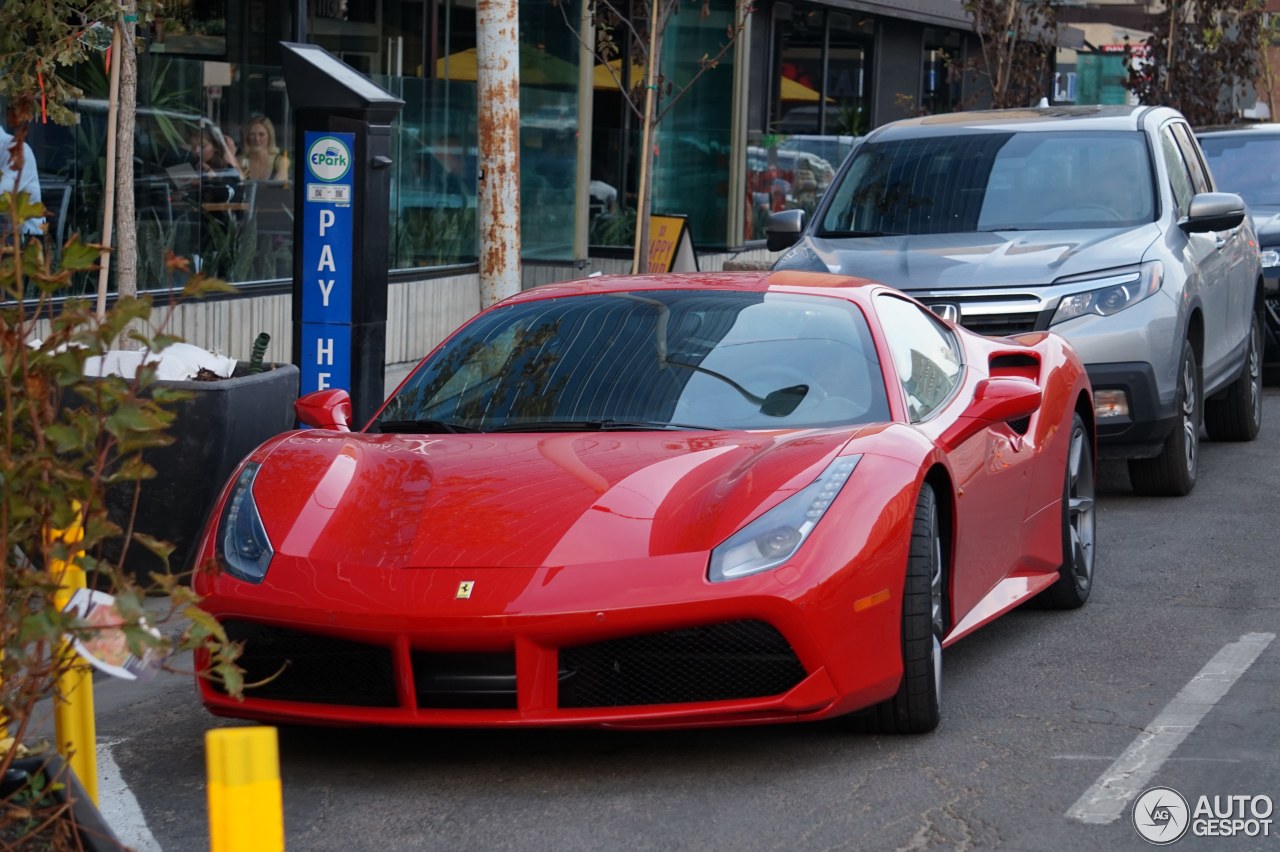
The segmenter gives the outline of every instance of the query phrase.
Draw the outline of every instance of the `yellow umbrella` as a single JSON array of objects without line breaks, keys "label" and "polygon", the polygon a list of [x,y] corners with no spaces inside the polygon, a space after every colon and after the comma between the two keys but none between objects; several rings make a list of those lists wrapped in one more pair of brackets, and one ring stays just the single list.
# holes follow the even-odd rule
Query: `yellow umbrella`
[{"label": "yellow umbrella", "polygon": [[[577,83],[577,68],[573,64],[555,57],[537,48],[522,47],[520,51],[520,83],[525,85],[571,86]],[[477,48],[470,48],[436,60],[436,77],[457,81],[476,81],[478,64]]]},{"label": "yellow umbrella", "polygon": [[[593,67],[593,88],[605,90],[616,90],[620,88],[619,83],[622,79],[622,58],[615,58],[606,64],[598,64]],[[641,64],[631,63],[629,80],[623,81],[633,88],[643,85],[646,78],[646,67]]]},{"label": "yellow umbrella", "polygon": [[[781,101],[804,102],[819,102],[821,93],[813,89],[787,77],[782,77],[780,81],[780,97]],[[828,97],[826,102],[833,102],[832,98]]]}]

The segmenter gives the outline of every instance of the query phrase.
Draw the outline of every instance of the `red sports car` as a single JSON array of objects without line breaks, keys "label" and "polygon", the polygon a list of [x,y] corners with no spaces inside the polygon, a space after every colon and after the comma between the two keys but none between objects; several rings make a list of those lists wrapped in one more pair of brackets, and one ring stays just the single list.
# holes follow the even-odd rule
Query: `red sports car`
[{"label": "red sports car", "polygon": [[213,713],[268,721],[433,726],[535,725],[700,726],[808,720],[853,713],[858,725],[888,732],[926,732],[939,723],[941,649],[1025,600],[1076,608],[1089,597],[1094,565],[1094,429],[1088,377],[1067,343],[1049,332],[996,340],[969,333],[882,284],[854,278],[791,272],[602,277],[528,290],[477,315],[424,360],[362,431],[349,431],[350,402],[344,391],[323,391],[298,400],[299,419],[315,428],[279,435],[252,453],[229,483],[204,534],[196,588],[232,639],[243,640],[247,681],[269,680],[237,701],[202,679],[201,698]]}]

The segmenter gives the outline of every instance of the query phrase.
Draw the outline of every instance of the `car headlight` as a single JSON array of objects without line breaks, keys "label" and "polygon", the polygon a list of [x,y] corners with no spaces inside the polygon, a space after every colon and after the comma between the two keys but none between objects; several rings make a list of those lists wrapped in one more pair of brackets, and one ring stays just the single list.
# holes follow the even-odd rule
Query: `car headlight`
[{"label": "car headlight", "polygon": [[274,552],[252,494],[252,486],[261,464],[251,462],[245,465],[237,478],[223,510],[216,536],[216,552],[219,564],[226,572],[239,579],[252,583],[260,583],[264,578]]},{"label": "car headlight", "polygon": [[708,578],[714,583],[759,573],[782,565],[794,555],[824,515],[858,463],[860,454],[836,458],[814,482],[755,519],[712,550]]},{"label": "car headlight", "polygon": [[1051,325],[1086,315],[1110,316],[1147,298],[1159,290],[1163,280],[1163,266],[1157,261],[1150,261],[1131,271],[1098,276],[1083,276],[1054,282],[1058,284],[1068,284],[1095,285],[1088,290],[1063,297],[1051,321]]},{"label": "car headlight", "polygon": [[1260,251],[1260,259],[1262,267],[1272,269],[1280,266],[1280,251],[1273,249],[1264,249]]}]

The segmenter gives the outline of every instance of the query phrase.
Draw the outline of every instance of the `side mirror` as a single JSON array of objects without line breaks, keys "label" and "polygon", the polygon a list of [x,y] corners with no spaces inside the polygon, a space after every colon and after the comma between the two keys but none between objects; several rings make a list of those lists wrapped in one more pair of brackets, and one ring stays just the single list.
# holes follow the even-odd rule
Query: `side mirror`
[{"label": "side mirror", "polygon": [[1188,215],[1179,223],[1179,227],[1189,233],[1201,233],[1229,230],[1241,225],[1245,215],[1245,204],[1241,196],[1233,193],[1201,193],[1193,196],[1188,209]]},{"label": "side mirror", "polygon": [[341,432],[349,432],[352,413],[352,406],[349,393],[342,389],[328,389],[301,396],[294,404],[296,418],[309,427]]},{"label": "side mirror", "polygon": [[994,377],[980,381],[975,390],[973,401],[957,421],[942,435],[941,440],[948,448],[953,449],[992,425],[1030,417],[1040,407],[1042,400],[1042,389],[1035,383],[1026,379],[1014,377]]},{"label": "side mirror", "polygon": [[780,211],[770,214],[766,224],[766,235],[767,247],[769,251],[780,251],[788,248],[798,242],[804,228],[804,211],[797,209]]}]

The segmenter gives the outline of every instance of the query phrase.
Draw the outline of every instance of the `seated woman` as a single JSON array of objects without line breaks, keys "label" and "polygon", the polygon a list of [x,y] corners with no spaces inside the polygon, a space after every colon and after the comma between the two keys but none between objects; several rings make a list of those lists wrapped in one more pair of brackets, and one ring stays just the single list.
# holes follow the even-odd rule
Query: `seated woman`
[{"label": "seated woman", "polygon": [[287,153],[278,147],[274,127],[270,119],[264,116],[254,116],[247,125],[244,134],[244,150],[240,159],[240,164],[247,179],[256,180],[287,181],[289,172],[289,161]]}]

